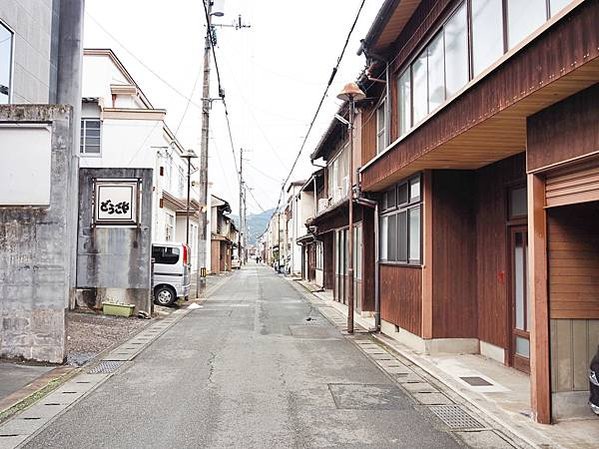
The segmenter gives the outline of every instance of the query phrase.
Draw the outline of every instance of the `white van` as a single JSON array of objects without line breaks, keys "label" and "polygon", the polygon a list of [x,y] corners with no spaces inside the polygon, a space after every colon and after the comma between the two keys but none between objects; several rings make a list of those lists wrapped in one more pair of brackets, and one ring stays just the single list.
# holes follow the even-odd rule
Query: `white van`
[{"label": "white van", "polygon": [[152,243],[152,258],[154,259],[153,282],[154,299],[157,304],[164,306],[168,306],[172,304],[180,297],[188,298],[191,287],[191,276],[190,249],[186,244],[170,242],[166,243]]}]

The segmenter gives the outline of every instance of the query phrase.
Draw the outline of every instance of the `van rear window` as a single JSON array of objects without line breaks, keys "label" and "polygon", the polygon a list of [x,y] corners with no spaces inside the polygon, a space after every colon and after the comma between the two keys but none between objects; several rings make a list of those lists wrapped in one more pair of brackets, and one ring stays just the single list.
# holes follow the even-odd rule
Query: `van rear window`
[{"label": "van rear window", "polygon": [[180,252],[179,248],[168,247],[154,246],[152,249],[152,256],[155,260],[155,264],[176,264],[179,260]]}]

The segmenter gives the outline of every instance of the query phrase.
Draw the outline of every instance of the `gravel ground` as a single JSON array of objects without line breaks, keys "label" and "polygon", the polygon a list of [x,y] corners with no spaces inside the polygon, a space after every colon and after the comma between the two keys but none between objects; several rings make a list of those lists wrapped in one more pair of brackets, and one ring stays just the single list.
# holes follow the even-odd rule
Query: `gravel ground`
[{"label": "gravel ground", "polygon": [[67,342],[66,346],[68,363],[72,365],[81,366],[96,355],[105,349],[125,340],[130,336],[151,322],[151,320],[144,320],[136,318],[123,318],[85,313],[75,312],[67,312]]}]

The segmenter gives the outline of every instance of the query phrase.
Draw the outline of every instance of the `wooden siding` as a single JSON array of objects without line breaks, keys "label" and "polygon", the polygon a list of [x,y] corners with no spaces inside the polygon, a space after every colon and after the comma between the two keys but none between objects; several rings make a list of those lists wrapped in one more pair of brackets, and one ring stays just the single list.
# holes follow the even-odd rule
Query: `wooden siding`
[{"label": "wooden siding", "polygon": [[[594,158],[583,163],[570,166],[566,169],[553,173],[547,175],[546,184],[546,203],[547,207],[553,207],[595,201],[599,201],[599,158]],[[599,129],[599,121],[597,125]]]},{"label": "wooden siding", "polygon": [[549,298],[551,319],[599,319],[599,202],[563,207],[548,210],[548,219],[547,224],[548,234]]},{"label": "wooden siding", "polygon": [[432,238],[432,297],[433,317],[432,338],[477,338],[476,263],[475,183],[474,172],[448,171],[434,171],[433,175],[432,216],[433,227]]},{"label": "wooden siding", "polygon": [[422,270],[419,268],[405,267],[396,265],[389,265],[383,264],[380,268],[381,286],[380,284],[381,307],[381,318],[386,321],[390,322],[416,335],[421,335],[421,294]]},{"label": "wooden siding", "polygon": [[528,118],[527,125],[527,163],[529,171],[533,171],[592,153],[599,152],[599,83]]},{"label": "wooden siding", "polygon": [[377,135],[376,110],[373,104],[363,108],[361,114],[362,117],[361,126],[362,139],[360,144],[361,148],[361,165],[365,165],[369,161],[375,157],[377,153],[376,149]]},{"label": "wooden siding", "polygon": [[324,254],[323,255],[323,285],[325,289],[333,289],[334,285],[334,270],[335,266],[334,253],[334,233],[333,232],[326,234],[322,237]]},{"label": "wooden siding", "polygon": [[364,170],[362,176],[364,190],[377,191],[414,172],[429,168],[476,169],[523,151],[526,144],[526,117],[535,113],[596,83],[599,76],[599,29],[596,25],[599,21],[599,1],[590,1],[582,4],[496,68],[449,103]]},{"label": "wooden siding", "polygon": [[508,334],[508,286],[509,264],[507,249],[507,186],[526,182],[525,173],[525,155],[521,154],[496,163],[477,171],[476,182],[478,194],[476,213],[476,233],[477,261],[476,274],[477,280],[476,295],[478,299],[478,335],[481,340],[506,349],[509,345]]}]

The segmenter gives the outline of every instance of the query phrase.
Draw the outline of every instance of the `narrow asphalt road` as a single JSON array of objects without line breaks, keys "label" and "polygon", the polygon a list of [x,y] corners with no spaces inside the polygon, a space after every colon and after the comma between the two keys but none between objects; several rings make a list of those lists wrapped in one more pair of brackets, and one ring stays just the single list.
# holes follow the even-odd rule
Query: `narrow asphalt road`
[{"label": "narrow asphalt road", "polygon": [[334,327],[291,285],[268,268],[252,265],[235,274],[200,308],[187,315],[127,366],[53,422],[27,444],[28,448],[343,448],[453,448],[461,446],[428,412],[416,408],[400,388]]}]

